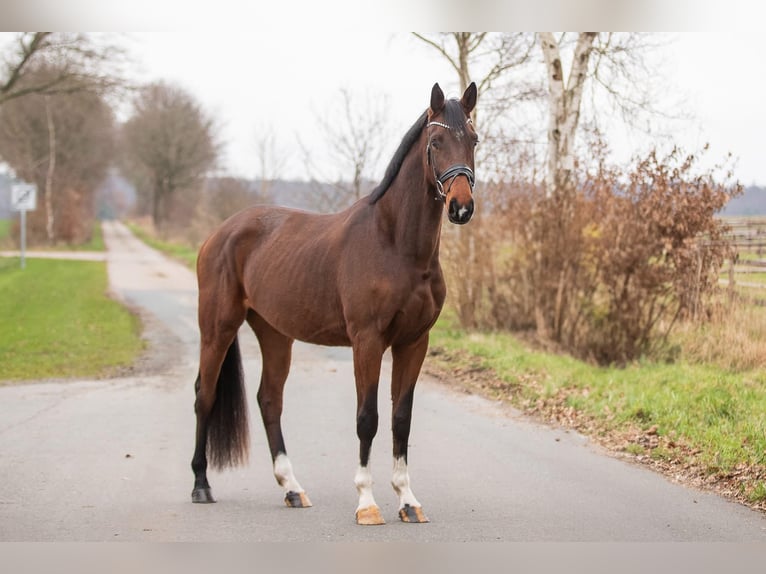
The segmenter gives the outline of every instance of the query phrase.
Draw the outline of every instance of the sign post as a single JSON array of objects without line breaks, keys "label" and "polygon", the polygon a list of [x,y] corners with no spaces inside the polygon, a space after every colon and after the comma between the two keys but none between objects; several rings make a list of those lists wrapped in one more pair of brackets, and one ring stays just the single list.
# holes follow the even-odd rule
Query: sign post
[{"label": "sign post", "polygon": [[26,212],[31,211],[36,209],[36,194],[37,190],[36,185],[21,183],[11,185],[11,201],[12,209],[20,212],[20,252],[21,268],[25,269],[26,226]]}]

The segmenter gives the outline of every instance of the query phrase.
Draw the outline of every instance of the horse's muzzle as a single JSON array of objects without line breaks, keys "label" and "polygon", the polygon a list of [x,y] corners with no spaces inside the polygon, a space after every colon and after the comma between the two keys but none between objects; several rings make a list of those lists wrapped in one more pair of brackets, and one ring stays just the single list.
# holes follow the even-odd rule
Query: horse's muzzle
[{"label": "horse's muzzle", "polygon": [[448,218],[450,222],[460,225],[468,223],[471,219],[474,212],[474,201],[472,198],[466,203],[461,203],[454,197],[449,201],[448,212]]}]

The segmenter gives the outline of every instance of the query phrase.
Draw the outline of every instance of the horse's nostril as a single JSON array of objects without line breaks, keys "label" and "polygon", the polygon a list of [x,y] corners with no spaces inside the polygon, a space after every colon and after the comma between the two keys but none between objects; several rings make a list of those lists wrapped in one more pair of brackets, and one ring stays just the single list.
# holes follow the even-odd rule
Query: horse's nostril
[{"label": "horse's nostril", "polygon": [[461,205],[454,197],[450,202],[448,212],[451,221],[458,223],[466,223],[471,219],[474,210],[473,199],[467,205]]}]

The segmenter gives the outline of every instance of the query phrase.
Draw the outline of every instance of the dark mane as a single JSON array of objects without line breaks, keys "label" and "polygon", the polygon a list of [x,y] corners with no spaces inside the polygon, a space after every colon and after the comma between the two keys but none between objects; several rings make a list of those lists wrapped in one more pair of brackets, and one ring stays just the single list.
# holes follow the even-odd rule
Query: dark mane
[{"label": "dark mane", "polygon": [[[370,203],[374,204],[384,195],[396,177],[407,155],[412,147],[419,138],[421,133],[427,122],[428,110],[426,110],[411,127],[405,135],[387,167],[382,182],[370,193]],[[446,100],[443,112],[443,121],[453,129],[459,131],[463,130],[466,124],[466,118],[462,106],[457,99]]]},{"label": "dark mane", "polygon": [[427,109],[411,127],[405,135],[386,169],[384,177],[380,184],[372,192],[370,198],[370,203],[374,204],[383,196],[390,186],[398,173],[406,157],[414,143],[418,140],[427,120]]}]

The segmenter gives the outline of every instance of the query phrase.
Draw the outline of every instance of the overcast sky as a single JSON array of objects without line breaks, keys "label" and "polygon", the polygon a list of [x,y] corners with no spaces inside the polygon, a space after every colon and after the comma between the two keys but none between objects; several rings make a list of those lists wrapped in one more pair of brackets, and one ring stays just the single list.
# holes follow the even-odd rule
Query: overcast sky
[{"label": "overcast sky", "polygon": [[[255,35],[208,32],[128,34],[129,45],[141,62],[140,77],[145,80],[162,78],[180,83],[194,93],[221,125],[221,136],[226,144],[224,164],[226,171],[246,177],[257,176],[256,141],[264,128],[275,131],[281,149],[291,159],[283,171],[286,177],[304,176],[298,136],[308,149],[323,150],[326,136],[319,129],[315,114],[332,115],[328,110],[337,110],[342,87],[363,98],[365,93],[376,92],[387,95],[393,135],[389,151],[384,152],[384,164],[401,136],[427,105],[432,84],[438,80],[449,96],[458,96],[455,73],[435,51],[407,34],[369,31],[324,34],[320,31],[278,32],[266,29]],[[694,119],[673,125],[674,138],[683,147],[693,152],[706,142],[711,142],[711,162],[731,151],[738,159],[736,174],[742,183],[766,184],[766,113],[763,109],[764,82],[761,40],[753,34],[700,32],[669,35],[670,43],[655,55],[657,70],[668,90],[669,101],[683,102],[680,112]],[[618,156],[626,158],[651,144],[642,135],[622,130],[617,123],[612,135]]]},{"label": "overcast sky", "polygon": [[[389,110],[390,143],[381,160],[385,165],[401,136],[427,106],[431,87],[438,80],[448,96],[458,96],[456,74],[438,54],[408,34],[365,30],[328,33],[319,29],[275,30],[264,24],[257,33],[244,33],[237,30],[211,31],[123,33],[122,38],[139,64],[133,73],[139,82],[163,79],[180,84],[195,95],[220,126],[220,138],[224,144],[223,170],[233,175],[252,177],[258,176],[257,143],[260,134],[270,128],[276,135],[280,151],[289,157],[281,176],[291,178],[306,177],[303,160],[297,141],[298,137],[320,162],[326,136],[318,126],[317,113],[332,121],[340,104],[340,88],[348,89],[359,101],[376,92],[386,96]],[[738,159],[736,175],[743,184],[766,184],[764,81],[760,35],[737,32],[703,32],[668,34],[669,44],[655,55],[657,71],[667,89],[668,101],[683,102],[681,111],[694,119],[673,125],[673,135],[678,144],[692,152],[707,142],[711,142],[711,162],[731,151]],[[624,130],[616,123],[607,137],[614,143],[618,157],[625,159],[652,144],[639,134]],[[377,180],[382,174],[384,164],[372,177]]]}]

